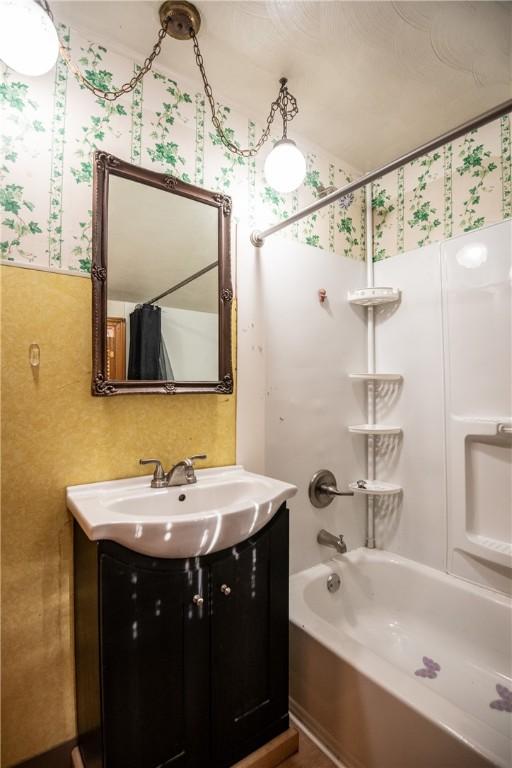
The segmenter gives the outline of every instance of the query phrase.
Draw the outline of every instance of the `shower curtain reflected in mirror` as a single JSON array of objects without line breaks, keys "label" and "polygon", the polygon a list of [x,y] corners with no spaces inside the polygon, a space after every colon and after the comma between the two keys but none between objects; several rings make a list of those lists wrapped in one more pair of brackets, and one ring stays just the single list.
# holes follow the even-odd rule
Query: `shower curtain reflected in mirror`
[{"label": "shower curtain reflected in mirror", "polygon": [[174,375],[161,330],[161,308],[153,305],[144,304],[137,306],[130,316],[130,336],[128,374],[128,380],[173,380]]}]

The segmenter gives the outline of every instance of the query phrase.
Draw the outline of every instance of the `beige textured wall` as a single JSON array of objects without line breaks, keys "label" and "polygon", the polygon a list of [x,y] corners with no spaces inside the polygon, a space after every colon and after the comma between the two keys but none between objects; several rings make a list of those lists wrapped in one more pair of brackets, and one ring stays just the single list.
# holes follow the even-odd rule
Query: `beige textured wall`
[{"label": "beige textured wall", "polygon": [[[71,520],[65,506],[65,486],[139,474],[138,457],[156,455],[167,464],[191,453],[207,452],[209,465],[226,465],[235,461],[235,397],[208,395],[91,397],[90,392],[91,364],[91,285],[90,280],[5,266],[0,268],[2,290],[2,767],[10,766],[72,737],[75,733],[71,593]],[[28,346],[36,341],[41,347],[41,365],[37,378],[28,363]]]}]

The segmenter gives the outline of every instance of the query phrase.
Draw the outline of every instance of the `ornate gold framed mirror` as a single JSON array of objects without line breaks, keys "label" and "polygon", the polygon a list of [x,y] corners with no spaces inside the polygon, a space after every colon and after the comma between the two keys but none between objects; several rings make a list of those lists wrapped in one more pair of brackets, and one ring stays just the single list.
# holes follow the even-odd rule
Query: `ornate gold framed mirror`
[{"label": "ornate gold framed mirror", "polygon": [[232,298],[230,251],[231,198],[203,189],[171,176],[136,166],[102,151],[96,151],[94,157],[92,291],[93,311],[93,360],[92,393],[99,396],[125,394],[231,393],[233,389],[231,354],[231,320]]}]

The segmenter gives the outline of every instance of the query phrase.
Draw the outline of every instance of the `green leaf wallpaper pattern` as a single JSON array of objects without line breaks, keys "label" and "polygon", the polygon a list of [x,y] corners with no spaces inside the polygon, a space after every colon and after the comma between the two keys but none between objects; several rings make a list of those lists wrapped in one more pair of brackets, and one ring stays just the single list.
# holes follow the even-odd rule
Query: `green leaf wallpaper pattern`
[{"label": "green leaf wallpaper pattern", "polygon": [[204,182],[204,143],[205,121],[205,100],[202,94],[196,92],[195,99],[195,108],[196,106],[195,121],[196,140],[195,149],[195,168],[194,183],[199,186],[203,186]]},{"label": "green leaf wallpaper pattern", "polygon": [[469,133],[460,139],[391,173],[373,185],[373,202],[374,260],[379,260],[500,221],[512,215],[512,180],[510,130],[511,114]]},{"label": "green leaf wallpaper pattern", "polygon": [[[149,131],[145,138],[147,143],[142,156],[142,164],[157,166],[157,170],[174,175],[187,182],[192,182],[195,172],[186,158],[190,156],[192,138],[191,131],[195,116],[195,111],[190,94],[180,88],[176,80],[170,78],[156,71],[152,71],[148,76],[149,81],[146,85],[148,96],[145,101],[143,113],[143,123],[149,125]],[[184,142],[181,138],[183,131],[186,137],[185,142],[189,152],[185,152]],[[147,101],[153,97],[153,104]]]},{"label": "green leaf wallpaper pattern", "polygon": [[[219,158],[220,165],[217,166],[213,181],[216,190],[229,193],[231,188],[240,168],[246,165],[246,159],[229,151],[223,144],[220,138],[214,130],[212,125],[208,133],[209,138],[212,147],[219,148],[223,156]],[[234,144],[238,149],[242,148],[240,141],[236,137],[234,128],[230,126],[230,122],[231,110],[228,106],[217,104],[216,114],[219,119],[222,129],[228,140]]]},{"label": "green leaf wallpaper pattern", "polygon": [[[50,266],[60,266],[62,257],[62,204],[63,182],[63,169],[65,137],[66,99],[67,88],[68,70],[61,57],[58,58],[55,73],[52,117],[51,122],[51,161],[50,182],[48,228],[48,253]],[[69,29],[63,25],[59,25],[59,35],[63,45],[68,45],[70,38]]]},{"label": "green leaf wallpaper pattern", "polygon": [[[54,104],[54,115],[63,121],[64,131],[62,170],[62,189],[60,202],[62,223],[62,242],[59,265],[51,264],[71,273],[83,274],[90,272],[91,258],[92,184],[93,174],[92,153],[98,148],[130,160],[134,144],[133,134],[134,126],[133,102],[134,94],[126,94],[114,102],[93,95],[68,72],[64,99]],[[134,62],[113,52],[103,44],[89,40],[76,30],[70,28],[68,43],[71,56],[96,84],[113,89],[126,81],[133,75]]]},{"label": "green leaf wallpaper pattern", "polygon": [[[85,184],[90,186],[92,182],[92,153],[98,148],[104,145],[107,134],[112,134],[117,138],[121,137],[124,127],[116,128],[115,116],[127,117],[127,111],[121,101],[113,102],[100,98],[93,97],[93,111],[89,116],[87,121],[82,124],[80,133],[75,137],[74,164],[70,167],[70,171],[77,184]],[[79,62],[88,80],[97,87],[105,90],[109,90],[119,87],[118,83],[113,83],[113,73],[106,69],[107,48],[91,43],[87,47],[81,46]],[[80,85],[81,90],[85,91],[85,86]]]},{"label": "green leaf wallpaper pattern", "polygon": [[[131,110],[131,150],[130,159],[133,164],[141,165],[142,153],[142,137],[143,115],[143,95],[144,83],[142,79],[137,85],[132,92]],[[136,75],[140,70],[139,65],[134,65],[133,74]]]},{"label": "green leaf wallpaper pattern", "polygon": [[[318,198],[320,190],[327,186],[326,179],[320,176],[320,171],[317,165],[317,155],[309,152],[306,159],[306,174],[304,182],[304,190],[310,192],[311,199],[303,203],[306,205]],[[304,244],[320,248],[324,248],[321,238],[320,226],[325,215],[325,209],[311,215],[303,220],[300,224],[299,231],[302,227],[302,234],[298,236]]]},{"label": "green leaf wallpaper pattern", "polygon": [[502,216],[505,218],[512,216],[512,165],[511,142],[511,123],[510,114],[502,117],[500,122],[501,136],[501,176],[503,192],[502,193]]},{"label": "green leaf wallpaper pattern", "polygon": [[472,182],[463,201],[463,208],[460,223],[464,232],[470,231],[481,227],[486,223],[484,213],[480,206],[483,194],[491,189],[492,172],[497,170],[498,166],[490,150],[485,147],[483,143],[478,143],[477,131],[473,131],[464,138],[458,156],[460,161],[456,168],[457,173],[461,176],[466,175]]},{"label": "green leaf wallpaper pattern", "polygon": [[[256,225],[255,215],[256,205],[256,184],[257,174],[255,157],[248,158],[248,217],[249,226],[252,230]],[[251,120],[248,121],[247,144],[248,148],[253,148],[256,143],[256,124]]]},{"label": "green leaf wallpaper pattern", "polygon": [[[60,59],[54,71],[44,78],[25,79],[7,71],[0,86],[0,104],[6,116],[2,142],[3,152],[2,169],[4,189],[1,201],[5,222],[2,226],[2,258],[65,271],[71,274],[88,274],[91,263],[92,152],[98,147],[126,159],[233,196],[235,220],[264,226],[291,214],[317,197],[316,182],[340,184],[348,175],[337,160],[307,142],[299,141],[310,159],[308,183],[291,195],[279,195],[266,184],[262,165],[272,142],[254,159],[239,158],[226,151],[211,127],[199,81],[191,82],[154,69],[133,92],[112,103],[96,97],[81,86]],[[355,258],[361,258],[362,196],[353,199],[349,210],[336,206],[290,228],[284,236]],[[91,80],[101,87],[110,88],[128,80],[140,65],[97,41],[90,41],[79,32],[60,25],[59,33],[63,42]],[[254,145],[263,128],[224,102],[217,109],[226,131],[238,146]],[[47,178],[47,185],[34,184],[33,162],[38,161],[37,179]],[[44,135],[46,143],[33,139],[33,134]],[[36,96],[46,102],[42,109]]]},{"label": "green leaf wallpaper pattern", "polygon": [[[372,186],[373,240],[374,260],[378,261],[392,255],[391,250],[394,236],[398,240],[397,220],[395,214],[397,205],[392,195],[398,194],[398,174],[395,172],[385,177],[381,182],[375,182]],[[403,191],[400,197],[402,209],[402,222],[403,220]]]},{"label": "green leaf wallpaper pattern", "polygon": [[[318,198],[321,187],[340,186],[359,174],[304,140],[299,141],[307,157],[307,178],[297,192],[280,196],[265,183],[262,166],[273,140],[253,159],[238,158],[226,151],[211,127],[199,81],[186,81],[155,69],[133,92],[112,103],[94,96],[77,82],[60,59],[54,71],[41,78],[26,79],[4,68],[0,88],[2,117],[0,174],[2,179],[0,248],[2,260],[67,271],[71,274],[88,274],[91,262],[92,152],[98,147],[126,159],[233,196],[235,220],[263,227],[285,217]],[[381,258],[512,216],[511,128],[509,115],[394,173],[373,185],[374,259]],[[364,259],[365,211],[363,190],[346,200],[333,204],[282,232],[285,237],[355,259]],[[102,44],[60,25],[60,37],[90,79],[103,88],[125,82],[140,65]],[[263,127],[223,102],[217,109],[227,133],[238,146],[254,146]]]},{"label": "green leaf wallpaper pattern", "polygon": [[452,177],[453,148],[451,142],[443,147],[443,194],[444,216],[444,238],[451,238],[453,231],[453,200]]},{"label": "green leaf wallpaper pattern", "polygon": [[441,151],[435,151],[414,161],[403,168],[404,186],[404,194],[403,207],[399,203],[397,213],[398,223],[404,216],[404,228],[403,247],[406,251],[429,244],[434,240],[440,239],[443,235],[442,220],[442,195],[443,163]]},{"label": "green leaf wallpaper pattern", "polygon": [[31,89],[28,83],[21,81],[6,67],[2,66],[0,86],[0,108],[1,122],[0,145],[1,150],[0,165],[0,253],[3,260],[35,264],[37,251],[35,244],[40,245],[44,261],[49,259],[46,251],[47,185],[41,185],[36,189],[31,180],[43,173],[48,180],[50,175],[48,150],[50,139],[47,125],[48,99],[40,98],[46,88]]}]

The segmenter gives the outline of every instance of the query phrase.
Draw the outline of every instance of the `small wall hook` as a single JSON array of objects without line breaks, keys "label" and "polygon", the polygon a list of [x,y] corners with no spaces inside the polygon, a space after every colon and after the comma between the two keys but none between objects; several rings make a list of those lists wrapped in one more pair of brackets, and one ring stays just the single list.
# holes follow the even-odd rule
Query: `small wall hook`
[{"label": "small wall hook", "polygon": [[322,288],[318,290],[318,292],[319,302],[322,304],[326,301],[327,297],[327,292],[325,288]]},{"label": "small wall hook", "polygon": [[32,368],[38,368],[40,365],[40,346],[36,343],[32,343],[29,347],[29,362]]}]

